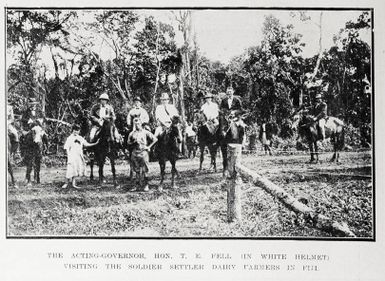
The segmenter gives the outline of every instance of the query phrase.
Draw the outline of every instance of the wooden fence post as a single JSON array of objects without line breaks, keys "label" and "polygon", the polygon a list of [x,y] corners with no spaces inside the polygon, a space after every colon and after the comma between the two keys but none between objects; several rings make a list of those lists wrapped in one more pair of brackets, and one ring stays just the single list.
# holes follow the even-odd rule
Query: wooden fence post
[{"label": "wooden fence post", "polygon": [[242,221],[242,212],[241,214],[242,204],[241,199],[242,193],[241,186],[239,183],[240,178],[237,174],[236,165],[240,164],[242,148],[242,144],[228,144],[228,167],[229,177],[227,181],[227,214],[228,222],[238,221]]}]

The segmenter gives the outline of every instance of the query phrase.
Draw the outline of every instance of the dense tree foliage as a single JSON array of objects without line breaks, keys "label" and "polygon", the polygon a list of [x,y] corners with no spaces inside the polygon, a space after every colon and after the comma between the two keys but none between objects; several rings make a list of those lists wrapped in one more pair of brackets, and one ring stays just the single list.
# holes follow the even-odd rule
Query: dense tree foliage
[{"label": "dense tree foliage", "polygon": [[[55,145],[61,144],[68,129],[63,123],[84,122],[90,108],[100,93],[107,92],[117,112],[119,126],[123,126],[124,120],[134,96],[140,96],[144,102],[144,106],[151,114],[162,90],[169,92],[186,120],[193,120],[194,112],[199,108],[203,92],[211,91],[219,98],[230,83],[235,87],[235,94],[242,96],[247,112],[247,122],[275,121],[282,128],[289,120],[291,115],[300,105],[312,105],[316,93],[323,92],[331,115],[338,116],[357,128],[371,128],[371,92],[363,90],[371,78],[371,48],[360,36],[362,30],[371,29],[370,14],[364,11],[355,21],[349,21],[334,39],[334,46],[311,58],[304,58],[302,52],[304,45],[300,34],[296,34],[292,25],[285,25],[272,15],[266,16],[262,27],[263,39],[226,64],[212,61],[201,55],[196,39],[191,32],[191,12],[181,12],[175,16],[178,26],[178,31],[171,25],[160,22],[152,16],[141,15],[134,11],[28,11],[7,10],[7,62],[8,102],[14,106],[16,114],[21,114],[26,110],[29,99],[34,98],[40,101],[43,114],[55,122],[47,123],[49,134]],[[178,47],[175,38],[177,32],[182,32],[184,40],[183,45]],[[310,19],[302,12],[301,20]],[[310,83],[318,85],[309,88]]]}]

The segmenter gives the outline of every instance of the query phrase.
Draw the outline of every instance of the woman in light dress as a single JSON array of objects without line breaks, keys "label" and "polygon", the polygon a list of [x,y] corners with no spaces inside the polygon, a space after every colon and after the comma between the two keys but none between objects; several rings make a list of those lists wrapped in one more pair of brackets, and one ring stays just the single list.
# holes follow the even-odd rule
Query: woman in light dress
[{"label": "woman in light dress", "polygon": [[61,188],[67,188],[71,183],[73,188],[80,188],[76,184],[76,178],[79,177],[85,176],[86,168],[86,163],[83,154],[83,147],[90,147],[98,144],[98,141],[92,144],[87,142],[83,137],[79,135],[80,131],[80,125],[75,124],[72,129],[72,133],[67,139],[65,143],[64,148],[67,154],[67,169],[66,174],[67,182]]}]

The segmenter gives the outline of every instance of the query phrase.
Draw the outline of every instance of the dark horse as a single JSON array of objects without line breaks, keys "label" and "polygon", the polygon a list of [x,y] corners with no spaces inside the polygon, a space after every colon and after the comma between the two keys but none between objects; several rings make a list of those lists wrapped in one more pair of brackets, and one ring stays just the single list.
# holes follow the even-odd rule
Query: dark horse
[{"label": "dark horse", "polygon": [[28,185],[31,185],[31,174],[33,168],[34,170],[34,180],[36,183],[40,183],[40,171],[41,163],[44,152],[48,146],[48,139],[46,134],[40,125],[35,125],[32,129],[25,134],[20,137],[20,150],[25,163],[27,168],[26,173],[26,181]]},{"label": "dark horse", "polygon": [[106,158],[110,160],[111,169],[113,176],[113,183],[115,188],[120,188],[116,181],[115,160],[118,156],[118,151],[121,147],[121,145],[112,135],[114,123],[108,120],[104,120],[101,128],[97,136],[97,138],[99,141],[97,145],[94,146],[89,150],[94,152],[94,157],[90,157],[90,179],[93,180],[93,167],[95,160],[99,168],[99,185],[105,182],[103,172],[103,170]]},{"label": "dark horse", "polygon": [[219,145],[220,133],[218,128],[214,131],[210,131],[206,124],[202,119],[204,118],[202,113],[201,115],[197,114],[196,116],[198,120],[198,125],[199,123],[197,135],[200,152],[200,161],[199,172],[201,172],[203,164],[205,148],[207,147],[209,151],[211,161],[209,169],[213,169],[215,173],[217,170],[216,164],[216,160],[217,150]]},{"label": "dark horse", "polygon": [[172,123],[170,128],[166,129],[162,134],[158,136],[158,140],[155,146],[155,153],[157,156],[159,162],[161,175],[161,180],[159,185],[159,189],[161,192],[165,174],[166,161],[168,160],[171,164],[172,167],[171,172],[172,173],[171,186],[173,188],[177,188],[175,181],[175,177],[178,173],[176,166],[176,162],[178,158],[178,154],[180,153],[179,146],[181,142],[181,138],[179,129],[180,117],[175,115],[172,119]]},{"label": "dark horse", "polygon": [[223,175],[225,176],[227,172],[228,162],[228,144],[233,143],[242,144],[245,134],[245,130],[244,126],[237,124],[236,119],[241,117],[235,115],[239,113],[232,112],[227,118],[225,116],[221,117],[221,133],[219,137],[219,144],[221,149],[223,165]]},{"label": "dark horse", "polygon": [[7,154],[8,160],[8,171],[10,175],[11,179],[11,183],[13,187],[17,188],[17,185],[16,185],[13,173],[13,156],[16,152],[18,148],[19,144],[19,143],[17,140],[17,136],[10,132],[8,132],[8,140],[7,138],[8,148]]},{"label": "dark horse", "polygon": [[208,148],[210,153],[211,159],[211,166],[215,172],[217,171],[216,166],[216,156],[218,147],[222,148],[221,149],[223,166],[223,175],[225,175],[227,168],[228,161],[227,156],[227,145],[230,143],[237,143],[242,144],[245,132],[244,127],[236,124],[237,123],[230,120],[234,118],[233,113],[230,113],[229,116],[220,116],[219,126],[216,131],[213,132],[212,133],[204,123],[201,124],[198,131],[198,139],[200,151],[200,164],[199,171],[201,171],[204,158],[204,152],[206,145]]},{"label": "dark horse", "polygon": [[[308,143],[311,157],[310,162],[318,162],[318,148],[317,141],[321,140],[321,136],[317,122],[313,121],[313,116],[309,115],[303,115],[299,121],[299,135],[305,138]],[[344,122],[338,118],[332,117],[326,117],[325,130],[325,138],[330,138],[334,148],[334,152],[333,156],[330,161],[333,162],[339,162],[339,151],[343,150],[344,144]]]}]

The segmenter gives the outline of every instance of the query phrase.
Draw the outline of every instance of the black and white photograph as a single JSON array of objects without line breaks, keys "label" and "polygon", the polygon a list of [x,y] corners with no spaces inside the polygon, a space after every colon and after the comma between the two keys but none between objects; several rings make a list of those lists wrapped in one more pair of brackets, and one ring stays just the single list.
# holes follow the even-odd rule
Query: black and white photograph
[{"label": "black and white photograph", "polygon": [[374,82],[373,9],[367,8],[160,8],[40,8],[6,7],[5,11],[5,97],[7,135],[4,143],[7,162],[5,173],[6,239],[19,238],[231,239],[375,241],[375,203]]}]

